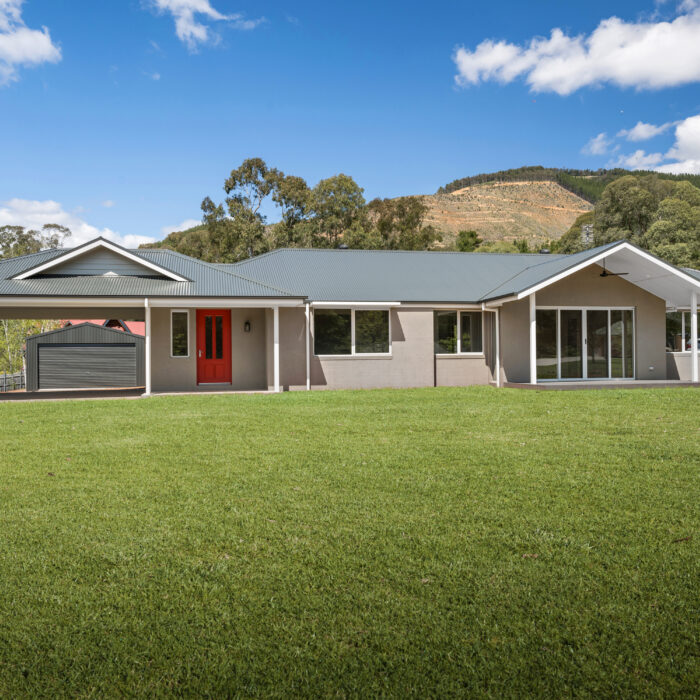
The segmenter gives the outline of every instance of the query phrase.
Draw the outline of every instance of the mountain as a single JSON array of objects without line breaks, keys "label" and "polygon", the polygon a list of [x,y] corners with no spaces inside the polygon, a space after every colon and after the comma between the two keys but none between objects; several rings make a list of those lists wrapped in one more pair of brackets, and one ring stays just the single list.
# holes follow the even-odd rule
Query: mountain
[{"label": "mountain", "polygon": [[[607,185],[624,175],[653,176],[662,180],[686,180],[700,188],[700,175],[672,175],[647,171],[631,171],[619,168],[607,170],[585,170],[550,168],[539,166],[528,166],[519,168],[475,175],[455,180],[439,188],[435,195],[419,195],[428,208],[425,223],[433,224],[443,235],[442,247],[450,247],[460,230],[474,230],[485,242],[527,240],[531,247],[559,238],[569,230],[579,216],[591,211]],[[143,247],[166,247],[208,260],[206,227],[200,225],[186,231],[172,233],[164,240]]]},{"label": "mountain", "polygon": [[561,237],[579,216],[593,209],[592,204],[553,181],[515,181],[474,184],[445,193],[423,196],[422,200],[428,207],[425,223],[432,224],[443,233],[443,245],[450,245],[460,230],[475,230],[484,241],[527,239],[533,245]]},{"label": "mountain", "polygon": [[489,173],[484,173],[457,179],[440,188],[436,194],[448,194],[472,185],[491,183],[551,181],[558,183],[565,189],[594,204],[597,202],[606,186],[611,182],[625,175],[645,176],[654,175],[660,179],[673,180],[686,180],[700,188],[700,175],[686,174],[678,175],[639,170],[633,171],[621,168],[592,170],[550,168],[541,166],[524,166],[524,167]]}]

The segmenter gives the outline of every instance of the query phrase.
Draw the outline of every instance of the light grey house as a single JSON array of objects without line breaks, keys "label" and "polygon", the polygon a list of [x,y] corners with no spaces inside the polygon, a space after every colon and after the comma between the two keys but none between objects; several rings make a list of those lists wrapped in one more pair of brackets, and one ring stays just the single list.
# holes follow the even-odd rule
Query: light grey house
[{"label": "light grey house", "polygon": [[206,389],[259,390],[395,387],[616,380],[643,381],[675,379],[698,382],[698,319],[699,271],[677,268],[624,241],[572,255],[516,255],[475,253],[282,249],[236,264],[209,264],[166,250],[127,250],[101,238],[69,250],[52,250],[0,262],[0,318],[119,318],[145,321],[144,393]]}]

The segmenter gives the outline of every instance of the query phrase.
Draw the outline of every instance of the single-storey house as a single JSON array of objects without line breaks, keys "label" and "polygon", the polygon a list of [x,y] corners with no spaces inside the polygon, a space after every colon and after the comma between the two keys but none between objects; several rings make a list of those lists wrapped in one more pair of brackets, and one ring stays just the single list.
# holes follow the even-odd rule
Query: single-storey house
[{"label": "single-storey house", "polygon": [[698,271],[678,268],[623,240],[573,255],[281,249],[234,264],[210,264],[164,249],[127,250],[101,238],[71,249],[49,250],[0,262],[0,318],[113,318],[145,322],[145,393],[213,389],[277,391],[330,388],[355,388],[591,381],[647,381],[677,379],[698,383]]}]

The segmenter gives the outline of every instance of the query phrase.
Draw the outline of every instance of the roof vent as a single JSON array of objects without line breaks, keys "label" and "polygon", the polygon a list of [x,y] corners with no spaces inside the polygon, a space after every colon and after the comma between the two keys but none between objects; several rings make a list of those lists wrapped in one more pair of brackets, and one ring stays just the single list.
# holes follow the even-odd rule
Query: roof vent
[{"label": "roof vent", "polygon": [[544,248],[539,251],[540,254],[550,254],[550,249],[546,248]]},{"label": "roof vent", "polygon": [[347,244],[343,243],[341,243],[338,245],[338,249],[342,250],[346,250],[349,248]]}]

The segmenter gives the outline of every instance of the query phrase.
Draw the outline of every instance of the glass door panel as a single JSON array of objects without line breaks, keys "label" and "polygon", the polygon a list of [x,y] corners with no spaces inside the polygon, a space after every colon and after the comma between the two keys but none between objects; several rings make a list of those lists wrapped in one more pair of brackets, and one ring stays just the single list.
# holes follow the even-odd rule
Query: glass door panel
[{"label": "glass door panel", "polygon": [[583,378],[582,331],[582,310],[576,310],[562,309],[560,313],[560,343],[561,365],[561,379]]},{"label": "glass door panel", "polygon": [[634,378],[635,374],[634,363],[634,335],[633,310],[624,310],[622,313],[624,329],[624,349],[623,356],[624,378]]},{"label": "glass door panel", "polygon": [[586,315],[587,317],[587,334],[586,338],[587,358],[587,378],[606,378],[609,376],[608,363],[608,310],[588,310]]},{"label": "glass door panel", "polygon": [[611,310],[611,376],[614,378],[623,378],[625,375],[624,359],[625,353],[625,339],[624,334],[623,311],[619,310]]},{"label": "glass door panel", "polygon": [[536,310],[537,355],[537,379],[556,379],[558,375],[557,346],[557,310]]}]

